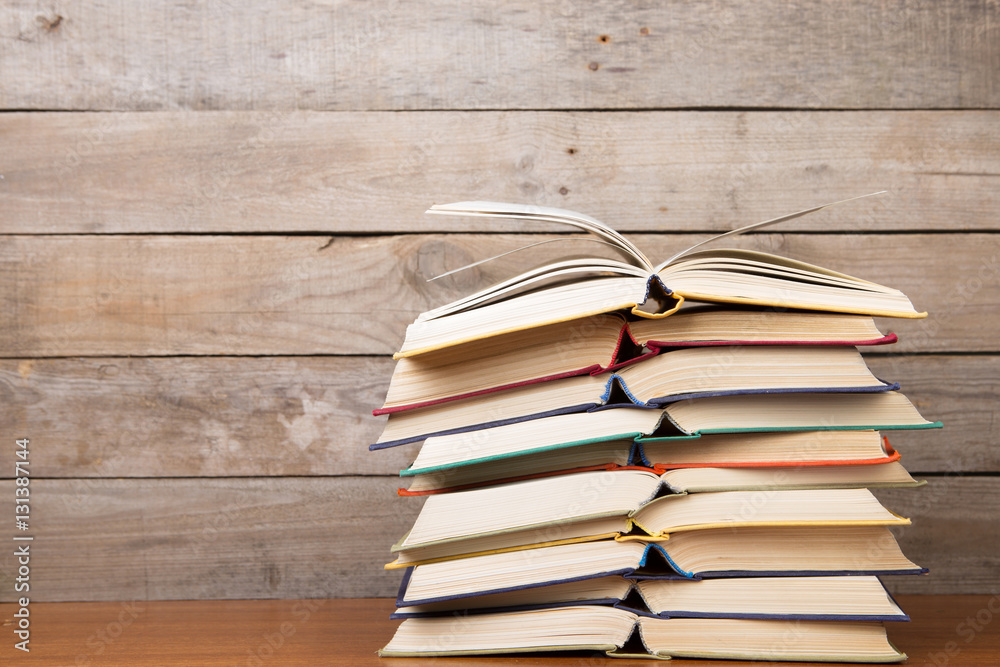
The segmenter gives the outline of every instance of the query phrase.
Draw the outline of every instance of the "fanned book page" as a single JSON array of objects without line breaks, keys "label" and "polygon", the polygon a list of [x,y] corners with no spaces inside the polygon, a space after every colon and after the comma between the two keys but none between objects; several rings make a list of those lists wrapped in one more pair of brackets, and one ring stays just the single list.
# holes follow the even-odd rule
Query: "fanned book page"
[{"label": "fanned book page", "polygon": [[[423,314],[407,330],[406,339],[397,356],[406,357],[498,335],[614,311],[624,311],[638,317],[655,318],[674,314],[686,299],[729,304],[763,306],[894,317],[924,317],[900,291],[825,268],[766,253],[731,249],[684,251],[655,266],[636,246],[606,225],[588,216],[560,209],[488,202],[462,202],[434,207],[428,213],[514,219],[530,222],[562,223],[586,231],[622,253],[624,261],[596,258],[555,261]],[[824,205],[736,230],[716,238],[789,220],[830,206]]]}]

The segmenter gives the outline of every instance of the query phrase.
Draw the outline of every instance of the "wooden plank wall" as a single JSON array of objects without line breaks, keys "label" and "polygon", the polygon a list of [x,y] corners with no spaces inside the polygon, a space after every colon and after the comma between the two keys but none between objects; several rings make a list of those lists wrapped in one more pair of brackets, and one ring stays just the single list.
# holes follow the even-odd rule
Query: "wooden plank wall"
[{"label": "wooden plank wall", "polygon": [[[429,284],[425,278],[554,230],[421,215],[429,203],[482,198],[565,206],[595,215],[632,235],[655,258],[730,227],[881,188],[890,194],[818,214],[738,244],[776,251],[899,287],[932,316],[926,321],[882,322],[902,338],[895,349],[867,354],[876,374],[899,381],[927,417],[946,421],[946,430],[896,436],[904,461],[929,486],[880,494],[889,506],[915,520],[900,536],[905,550],[933,573],[889,583],[896,592],[1000,593],[1000,456],[998,452],[1000,153],[1000,11],[995,1],[641,2],[541,0],[530,2],[260,2],[252,7],[210,0],[15,2],[0,5],[0,496],[12,534],[14,438],[31,438],[32,600],[73,600],[383,596],[393,594],[399,575],[380,571],[390,545],[411,523],[420,501],[394,497],[395,474],[414,453],[413,448],[367,453],[382,424],[369,411],[380,403],[405,326],[416,314],[537,259],[527,256]],[[3,551],[0,600],[11,600],[14,559]]]}]

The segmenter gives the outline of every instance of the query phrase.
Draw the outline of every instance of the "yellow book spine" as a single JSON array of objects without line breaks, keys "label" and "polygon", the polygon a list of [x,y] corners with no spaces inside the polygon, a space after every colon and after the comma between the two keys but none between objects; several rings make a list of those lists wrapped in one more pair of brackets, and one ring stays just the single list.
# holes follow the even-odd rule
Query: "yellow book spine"
[{"label": "yellow book spine", "polygon": [[385,570],[401,569],[413,566],[456,560],[472,557],[526,550],[560,545],[595,541],[603,539],[617,539],[621,533],[614,532],[590,536],[586,536],[504,548],[495,549],[414,561],[408,562],[402,562],[398,559],[384,566]]}]

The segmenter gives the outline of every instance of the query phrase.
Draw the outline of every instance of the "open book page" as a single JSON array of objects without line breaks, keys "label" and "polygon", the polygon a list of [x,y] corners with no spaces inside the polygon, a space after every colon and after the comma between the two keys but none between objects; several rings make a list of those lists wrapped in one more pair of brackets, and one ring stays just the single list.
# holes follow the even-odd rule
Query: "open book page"
[{"label": "open book page", "polygon": [[571,210],[539,206],[483,201],[473,201],[433,206],[426,213],[435,214],[521,219],[526,221],[556,223],[572,226],[596,236],[619,250],[648,273],[656,272],[653,265],[641,250],[614,229],[599,220]]},{"label": "open book page", "polygon": [[[504,218],[540,222],[559,222],[588,232],[623,253],[624,260],[593,258],[559,259],[422,314],[409,328],[400,356],[411,356],[483,338],[615,310],[626,311],[637,317],[665,317],[677,311],[686,299],[718,303],[763,306],[896,317],[924,318],[901,292],[817,266],[759,252],[731,250],[690,251],[705,244],[699,243],[655,267],[635,245],[603,223],[573,211],[488,202],[463,202],[432,207],[430,213]],[[788,220],[825,208],[826,204],[722,234],[720,238]],[[573,288],[582,288],[587,298],[574,300]]]}]

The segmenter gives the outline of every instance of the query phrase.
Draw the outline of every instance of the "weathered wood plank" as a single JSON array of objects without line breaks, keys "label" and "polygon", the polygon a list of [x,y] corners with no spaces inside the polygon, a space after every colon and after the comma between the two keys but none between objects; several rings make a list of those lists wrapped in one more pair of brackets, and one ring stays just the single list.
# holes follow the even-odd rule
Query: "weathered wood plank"
[{"label": "weathered wood plank", "polygon": [[832,113],[788,112],[730,113],[694,112],[606,113],[511,112],[369,113],[136,113],[82,114],[13,113],[0,115],[0,137],[5,147],[0,184],[5,209],[0,229],[9,233],[266,232],[299,231],[361,232],[470,231],[521,231],[522,226],[422,214],[429,204],[474,199],[528,202],[574,209],[598,217],[622,231],[723,230],[843,198],[887,188],[890,194],[789,222],[790,230],[997,230],[1000,217],[1000,132],[1000,112],[864,112]]},{"label": "weathered wood plank", "polygon": [[[33,440],[32,473],[45,478],[394,475],[412,461],[419,444],[370,453],[365,446],[376,440],[385,419],[372,417],[369,410],[380,405],[394,364],[389,358],[230,358],[193,357],[187,358],[102,358],[0,360],[0,432]],[[1000,356],[901,356],[868,359],[877,376],[898,381],[926,417],[945,422],[945,430],[890,433],[908,469],[920,472],[1000,472],[1000,453],[994,445],[1000,437],[994,415],[1000,389]],[[14,472],[11,464],[0,475],[10,477]]]},{"label": "weathered wood plank", "polygon": [[[474,260],[526,244],[525,236],[410,235],[366,238],[214,236],[10,236],[0,247],[0,349],[7,358],[85,355],[137,356],[191,354],[388,354],[399,348],[405,328],[418,314],[554,255],[546,245],[430,284],[426,279]],[[756,248],[819,264],[901,289],[932,316],[925,320],[894,320],[885,325],[900,334],[899,352],[999,351],[996,332],[1000,286],[996,236],[980,234],[930,235],[863,235],[766,234],[736,238],[731,245]],[[636,236],[637,243],[652,257],[665,257],[702,236]],[[962,269],[956,272],[955,259],[961,257]]]},{"label": "weathered wood plank", "polygon": [[[411,527],[421,502],[395,496],[395,479],[382,477],[328,479],[276,478],[245,479],[32,480],[30,532],[32,536],[31,587],[32,601],[261,598],[389,596],[398,588],[399,572],[384,571],[381,566],[391,560],[390,546]],[[12,549],[3,549],[0,600],[9,601],[13,593],[12,573],[16,571]],[[0,482],[4,497],[13,498],[13,481]]]},{"label": "weathered wood plank", "polygon": [[927,419],[944,422],[943,430],[905,431],[887,434],[902,454],[904,466],[913,471],[953,473],[968,472],[1000,472],[1000,455],[995,444],[1000,438],[1000,426],[996,422],[996,408],[1000,399],[1000,357],[970,356],[926,356],[912,357],[904,356],[867,358],[869,366],[877,376],[899,382],[903,393],[912,401]]},{"label": "weathered wood plank", "polygon": [[[30,438],[35,445],[31,472],[40,477],[195,477],[395,474],[410,463],[417,450],[415,445],[374,454],[366,449],[380,434],[385,418],[371,416],[371,410],[382,405],[393,362],[388,358],[285,357],[279,358],[188,357],[184,358],[100,358],[0,361],[0,431]],[[12,466],[1,475],[13,476]]]},{"label": "weathered wood plank", "polygon": [[972,593],[980,590],[984,593],[1000,593],[1000,534],[996,509],[1000,487],[1000,478],[947,476],[928,479],[928,485],[919,489],[881,489],[875,491],[881,502],[894,511],[912,519],[913,525],[894,529],[903,552],[912,560],[931,571],[926,577],[892,577],[884,579],[892,592],[911,593]]},{"label": "weathered wood plank", "polygon": [[865,1],[808,3],[703,1],[667,6],[656,2],[583,4],[556,0],[506,3],[437,1],[413,6],[393,0],[362,3],[265,2],[249,7],[209,1],[136,4],[112,0],[43,7],[25,0],[3,4],[0,97],[5,108],[78,110],[187,109],[413,109],[734,107],[877,108],[980,108],[1000,105],[997,5],[991,2]]},{"label": "weathered wood plank", "polygon": [[[390,545],[410,527],[421,502],[393,496],[394,478],[351,478],[69,480],[36,480],[32,482],[32,599],[36,601],[389,596],[395,593],[400,573],[382,571]],[[893,577],[889,584],[898,591],[929,593],[1000,592],[996,504],[1000,485],[998,478],[953,478],[935,478],[923,489],[879,493],[885,503],[894,510],[913,518],[915,524],[902,532],[901,544],[910,558],[932,569],[931,577]],[[4,550],[0,600],[12,598],[13,550]],[[13,482],[2,481],[0,493],[13,498]]]}]

